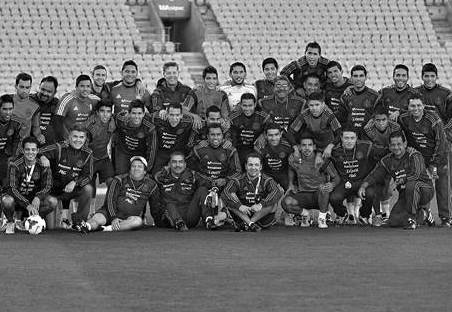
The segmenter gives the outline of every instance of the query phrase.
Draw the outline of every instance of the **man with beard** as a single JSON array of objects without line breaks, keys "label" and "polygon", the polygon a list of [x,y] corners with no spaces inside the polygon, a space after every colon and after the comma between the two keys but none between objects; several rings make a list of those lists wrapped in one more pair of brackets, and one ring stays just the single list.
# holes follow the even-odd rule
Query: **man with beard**
[{"label": "man with beard", "polygon": [[289,79],[284,76],[278,76],[274,81],[274,95],[261,99],[260,106],[265,113],[269,114],[275,123],[281,127],[286,132],[289,126],[301,112],[302,108],[305,104],[305,100],[302,98],[291,92],[291,85]]},{"label": "man with beard", "polygon": [[259,104],[260,104],[262,100],[273,97],[274,93],[275,85],[275,80],[278,74],[278,64],[275,59],[270,57],[265,59],[262,63],[262,68],[265,78],[265,79],[258,80],[255,82],[255,86],[257,94],[256,98]]},{"label": "man with beard", "polygon": [[295,89],[299,89],[303,87],[303,83],[307,75],[312,74],[316,74],[322,84],[326,81],[326,66],[329,61],[325,58],[321,56],[321,49],[320,45],[316,42],[311,42],[307,44],[305,51],[305,55],[299,59],[293,61],[286,66],[281,70],[280,74],[288,77]]},{"label": "man with beard", "polygon": [[151,97],[148,91],[143,87],[141,81],[137,80],[138,71],[138,67],[136,63],[132,60],[127,60],[123,65],[121,70],[122,80],[121,82],[111,88],[110,94],[110,98],[113,104],[113,112],[115,116],[123,111],[127,111],[131,102],[134,100],[139,99],[143,102],[146,108],[151,112]]},{"label": "man with beard", "polygon": [[62,201],[62,208],[61,225],[66,229],[70,227],[71,223],[68,219],[68,212],[71,199],[76,199],[78,203],[77,212],[71,215],[72,224],[72,228],[78,230],[81,224],[87,217],[89,213],[93,189],[91,185],[93,166],[92,151],[85,145],[87,137],[87,130],[79,125],[74,125],[69,132],[68,140],[60,143],[56,143],[45,147],[40,150],[42,155],[40,159],[43,166],[52,168],[53,182],[52,189],[50,194]]},{"label": "man with beard", "polygon": [[56,143],[56,136],[54,126],[54,117],[59,101],[59,99],[55,97],[58,85],[58,80],[52,76],[46,76],[41,80],[38,92],[29,96],[39,105],[39,109],[36,120],[37,124],[33,127],[33,136],[37,138],[41,146]]},{"label": "man with beard", "polygon": [[355,65],[351,70],[351,77],[353,85],[349,92],[344,93],[341,98],[341,104],[338,111],[338,119],[341,125],[348,124],[352,125],[355,129],[359,138],[361,137],[363,129],[373,114],[376,101],[378,97],[378,93],[365,85],[367,77],[367,71],[365,67],[361,65]]},{"label": "man with beard", "polygon": [[246,68],[244,64],[240,62],[236,62],[230,65],[229,75],[231,80],[227,81],[224,85],[219,88],[227,94],[231,111],[233,111],[240,102],[241,100],[241,96],[246,93],[250,93],[256,97],[256,90],[254,86],[250,85],[245,82],[246,76]]},{"label": "man with beard", "polygon": [[403,132],[396,132],[390,135],[390,145],[391,153],[382,158],[372,172],[365,178],[358,191],[359,196],[364,200],[366,196],[368,187],[385,180],[387,175],[391,176],[394,180],[399,193],[398,200],[394,206],[391,216],[389,224],[393,226],[405,225],[405,229],[415,230],[417,226],[416,220],[420,210],[428,206],[434,195],[433,185],[425,166],[423,157],[418,151],[411,147],[407,147],[407,142]]},{"label": "man with beard", "polygon": [[187,168],[184,154],[180,152],[174,152],[170,155],[169,166],[164,168],[155,175],[155,179],[159,187],[162,199],[162,209],[165,210],[167,220],[169,226],[174,228],[179,231],[185,231],[196,226],[199,222],[203,208],[205,199],[208,192],[206,187],[200,185],[200,181],[195,172]]},{"label": "man with beard", "polygon": [[341,97],[346,89],[353,85],[352,84],[349,79],[343,76],[343,72],[342,67],[340,63],[336,61],[331,61],[327,64],[326,68],[328,80],[325,86],[325,104],[329,107],[336,117],[338,117],[338,113],[339,107],[341,103]]},{"label": "man with beard", "polygon": [[411,98],[414,97],[417,92],[411,86],[407,84],[409,77],[409,71],[408,67],[402,64],[397,64],[394,68],[393,72],[393,76],[394,84],[391,86],[385,87],[380,90],[380,94],[377,103],[380,103],[386,107],[389,111],[389,118],[393,121],[397,121],[397,118],[403,113],[407,111],[408,107],[408,103]]},{"label": "man with beard", "polygon": [[97,230],[101,227],[103,231],[109,232],[114,231],[125,231],[137,229],[143,226],[143,222],[142,215],[146,208],[147,203],[149,203],[152,216],[156,219],[160,219],[162,212],[160,206],[160,196],[158,188],[155,182],[147,173],[147,162],[142,156],[133,156],[130,160],[130,168],[128,173],[116,176],[108,188],[105,205],[100,209],[86,222],[81,222],[80,231],[84,233]]},{"label": "man with beard", "polygon": [[76,125],[82,125],[88,118],[98,101],[90,97],[92,81],[88,75],[79,75],[76,80],[76,90],[63,96],[59,103],[55,116],[55,132],[57,141],[61,141],[67,138],[69,133],[69,129]]},{"label": "man with beard", "polygon": [[247,155],[245,162],[246,172],[237,177],[231,178],[224,190],[222,194],[222,198],[231,213],[236,225],[236,231],[250,231],[255,232],[259,231],[263,228],[268,228],[275,223],[275,217],[276,205],[283,194],[281,190],[272,178],[262,173],[262,163],[258,154],[252,153]]},{"label": "man with beard", "polygon": [[210,106],[206,111],[206,119],[203,124],[203,126],[198,132],[198,136],[195,141],[195,145],[200,143],[202,140],[207,141],[208,137],[208,127],[212,124],[220,124],[222,127],[224,135],[224,139],[228,141],[228,144],[232,144],[230,141],[230,135],[229,131],[230,125],[229,121],[224,118],[221,114],[220,108],[216,106]]}]

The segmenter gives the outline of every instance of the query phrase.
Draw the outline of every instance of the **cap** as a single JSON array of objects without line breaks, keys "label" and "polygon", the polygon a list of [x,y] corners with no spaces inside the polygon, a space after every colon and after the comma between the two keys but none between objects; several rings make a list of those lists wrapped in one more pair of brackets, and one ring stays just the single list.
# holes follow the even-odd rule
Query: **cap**
[{"label": "cap", "polygon": [[145,166],[146,168],[148,164],[147,163],[146,159],[144,157],[140,156],[134,156],[130,158],[130,163],[134,162],[132,161],[138,160],[142,162]]}]

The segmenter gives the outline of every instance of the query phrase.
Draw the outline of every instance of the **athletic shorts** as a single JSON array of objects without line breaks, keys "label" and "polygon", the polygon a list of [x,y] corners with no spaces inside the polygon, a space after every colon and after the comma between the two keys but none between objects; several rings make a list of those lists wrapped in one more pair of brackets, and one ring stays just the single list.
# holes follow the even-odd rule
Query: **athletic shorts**
[{"label": "athletic shorts", "polygon": [[93,164],[93,180],[97,179],[96,178],[97,173],[99,177],[99,183],[105,183],[108,178],[112,178],[115,174],[112,162],[109,158],[104,158],[106,159],[95,160]]},{"label": "athletic shorts", "polygon": [[318,191],[312,192],[295,192],[291,191],[285,196],[287,197],[289,196],[296,200],[297,200],[299,208],[302,209],[308,209],[306,210],[315,209],[319,209]]}]

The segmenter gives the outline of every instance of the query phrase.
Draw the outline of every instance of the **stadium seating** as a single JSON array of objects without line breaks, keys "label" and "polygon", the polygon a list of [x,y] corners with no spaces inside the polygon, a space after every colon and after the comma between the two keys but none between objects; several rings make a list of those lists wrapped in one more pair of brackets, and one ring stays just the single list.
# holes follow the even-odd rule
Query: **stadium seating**
[{"label": "stadium seating", "polygon": [[123,0],[3,0],[0,9],[0,64],[3,74],[0,80],[0,93],[14,92],[14,78],[21,71],[29,72],[37,82],[46,75],[53,75],[57,77],[60,83],[58,95],[74,88],[75,78],[82,73],[87,73],[97,64],[104,64],[108,70],[109,79],[120,79],[120,67],[125,60],[132,59],[136,61],[139,67],[141,77],[148,83],[149,89],[153,90],[155,81],[161,77],[161,69],[164,62],[174,60],[180,63],[182,72],[181,79],[185,84],[193,85],[191,78],[185,69],[181,57],[176,54],[172,55],[142,54],[135,53],[135,48],[139,49],[142,44],[140,36],[129,8]]},{"label": "stadium seating", "polygon": [[386,0],[303,1],[276,0],[272,1],[250,0],[209,0],[211,7],[215,14],[219,23],[229,41],[208,41],[203,43],[203,50],[209,62],[220,70],[220,80],[228,79],[229,64],[235,61],[243,61],[248,67],[248,80],[253,81],[262,77],[261,62],[266,57],[275,57],[282,67],[303,55],[306,43],[316,40],[322,47],[322,54],[326,57],[340,61],[344,68],[344,72],[349,76],[349,69],[356,64],[363,64],[369,69],[368,85],[377,89],[392,82],[392,71],[395,64],[404,63],[410,67],[411,84],[416,85],[420,84],[421,67],[424,62],[433,62],[439,66],[440,83],[450,87],[452,80],[452,74],[449,70],[450,64],[451,47],[444,48],[440,46],[423,0],[402,0],[398,1]]}]

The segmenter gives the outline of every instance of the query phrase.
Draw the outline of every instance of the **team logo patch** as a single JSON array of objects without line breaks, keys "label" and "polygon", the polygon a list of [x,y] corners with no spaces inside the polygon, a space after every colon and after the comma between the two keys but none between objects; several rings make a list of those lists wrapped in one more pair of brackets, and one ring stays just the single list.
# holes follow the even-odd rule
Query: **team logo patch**
[{"label": "team logo patch", "polygon": [[179,135],[183,134],[184,130],[185,129],[178,129],[176,133]]},{"label": "team logo patch", "polygon": [[363,159],[364,156],[362,152],[358,151],[356,154],[356,157],[359,161],[359,159]]},{"label": "team logo patch", "polygon": [[219,160],[222,162],[226,161],[226,155],[222,154],[219,156]]},{"label": "team logo patch", "polygon": [[83,161],[82,160],[78,160],[76,164],[77,167],[82,167],[83,165]]},{"label": "team logo patch", "polygon": [[284,152],[280,152],[279,155],[280,158],[285,158],[286,157],[286,153]]},{"label": "team logo patch", "polygon": [[137,134],[137,138],[141,139],[145,137],[145,136],[143,132],[138,132]]},{"label": "team logo patch", "polygon": [[14,134],[14,130],[13,129],[9,129],[7,132],[7,136],[12,136]]},{"label": "team logo patch", "polygon": [[209,159],[209,156],[207,154],[203,156],[203,159]]},{"label": "team logo patch", "polygon": [[252,126],[253,131],[254,130],[258,130],[260,127],[261,126],[260,123],[256,122],[254,122]]}]

